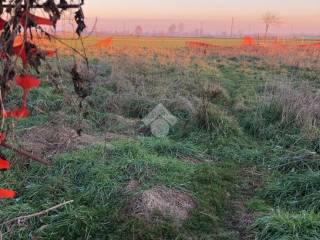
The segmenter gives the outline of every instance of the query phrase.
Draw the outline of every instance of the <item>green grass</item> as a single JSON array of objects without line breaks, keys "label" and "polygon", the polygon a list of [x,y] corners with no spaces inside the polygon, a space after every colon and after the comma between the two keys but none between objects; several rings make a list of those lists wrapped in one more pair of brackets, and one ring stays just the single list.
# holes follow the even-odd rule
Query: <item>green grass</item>
[{"label": "green grass", "polygon": [[320,209],[320,183],[320,172],[308,172],[303,174],[291,174],[278,177],[276,180],[268,182],[265,187],[263,194],[265,198],[271,200],[275,205],[284,207],[288,209],[301,210],[313,210],[318,212]]},{"label": "green grass", "polygon": [[[149,37],[121,36],[113,36],[113,46],[118,48],[127,47],[157,48],[164,49],[162,48],[169,49],[176,49],[180,48],[185,47],[185,41],[196,41],[203,42],[219,46],[225,47],[240,46],[242,42],[242,39],[215,38],[197,37]],[[84,39],[85,46],[92,47],[96,43],[101,40],[105,39],[107,37],[101,37],[91,36],[88,38]],[[300,44],[298,40],[293,40],[287,39],[289,40],[283,40],[283,44],[294,45]],[[311,39],[309,42],[308,40],[303,44],[314,43]],[[75,44],[76,41],[72,40],[69,44]],[[264,39],[260,42],[264,43]],[[258,42],[258,40],[255,41]]]},{"label": "green grass", "polygon": [[[68,200],[75,200],[72,204],[52,212],[45,216],[33,218],[27,221],[24,226],[16,226],[9,231],[2,226],[3,235],[11,239],[25,239],[31,234],[42,239],[57,239],[61,238],[74,239],[86,237],[93,239],[105,238],[122,239],[126,236],[135,236],[139,239],[183,239],[184,233],[209,235],[220,233],[216,229],[223,228],[224,216],[229,207],[229,199],[228,192],[232,192],[233,173],[234,169],[227,169],[223,166],[208,164],[191,165],[170,156],[170,150],[166,158],[150,152],[145,146],[146,138],[142,142],[126,140],[114,143],[114,148],[110,149],[100,146],[85,149],[79,152],[63,155],[55,159],[53,166],[46,168],[35,165],[25,167],[17,165],[2,177],[6,184],[2,182],[0,186],[4,187],[10,184],[19,194],[16,200],[5,202],[0,215],[1,222],[24,214],[30,214],[50,207]],[[169,187],[186,191],[197,201],[197,207],[192,218],[180,229],[173,227],[168,219],[149,229],[140,221],[123,213],[131,196],[124,195],[121,190],[130,180],[137,180],[141,185],[134,194],[157,185],[165,185]],[[152,138],[146,141],[152,142]]]},{"label": "green grass", "polygon": [[[244,51],[240,53],[234,51],[203,55],[190,52],[182,47],[187,39],[173,38],[119,38],[114,39],[117,48],[125,45],[145,47],[137,49],[137,55],[130,55],[130,51],[110,53],[107,60],[102,57],[91,60],[96,74],[92,80],[93,93],[83,105],[85,131],[92,134],[103,135],[108,132],[128,135],[126,139],[112,142],[112,146],[98,145],[55,157],[52,165],[48,168],[34,164],[15,162],[11,170],[0,175],[0,186],[16,190],[19,196],[14,200],[1,202],[0,223],[9,219],[26,214],[32,214],[68,200],[74,200],[73,203],[42,216],[32,218],[25,222],[8,227],[0,226],[4,239],[190,239],[201,239],[234,240],[243,238],[296,240],[319,239],[320,184],[318,154],[314,153],[311,158],[303,157],[305,153],[317,152],[318,139],[307,139],[296,122],[296,115],[284,120],[282,102],[266,101],[265,90],[267,80],[272,77],[293,79],[297,87],[301,82],[297,77],[310,81],[311,86],[316,87],[320,80],[318,75],[311,70],[295,69],[286,62],[278,62],[258,52]],[[153,222],[145,222],[130,215],[127,210],[130,201],[143,192],[159,185],[182,191],[191,196],[196,205],[189,218],[180,226],[174,225],[174,220],[164,216]],[[31,110],[31,117],[16,124],[17,132],[49,122],[59,111],[65,114],[65,121],[68,126],[79,126],[79,112],[75,105],[65,104],[63,96],[57,93],[51,83],[45,82],[40,88],[32,91],[28,103]],[[157,103],[163,103],[178,119],[178,124],[172,128],[169,137],[162,139],[144,136],[141,120]],[[124,193],[123,188],[133,179],[140,184],[132,193]],[[67,70],[71,58],[66,58],[61,60],[64,67],[62,79],[69,80],[70,76]],[[249,224],[243,228],[239,222],[247,222],[247,217],[255,221],[250,235]],[[13,107],[20,92],[15,90],[8,99]],[[239,40],[224,41],[224,46],[238,44]],[[217,39],[196,39],[219,44]],[[67,93],[71,92],[71,81],[65,84]],[[235,201],[243,204],[243,210],[235,207]],[[99,39],[88,39],[86,44],[91,44]],[[158,45],[162,47],[163,52],[156,50]],[[151,52],[149,46],[155,47]]]},{"label": "green grass", "polygon": [[257,220],[253,228],[256,230],[256,239],[261,240],[303,240],[320,239],[320,216],[319,214],[304,212],[294,214],[283,212],[277,212],[269,216],[263,217]]}]

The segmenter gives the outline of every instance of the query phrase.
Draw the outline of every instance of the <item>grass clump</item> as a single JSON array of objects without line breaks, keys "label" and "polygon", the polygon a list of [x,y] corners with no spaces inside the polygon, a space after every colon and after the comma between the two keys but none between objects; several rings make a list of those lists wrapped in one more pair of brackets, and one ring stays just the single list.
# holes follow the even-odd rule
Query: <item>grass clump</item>
[{"label": "grass clump", "polygon": [[310,171],[317,172],[315,171],[320,171],[320,160],[319,155],[313,152],[309,151],[303,149],[299,151],[288,154],[287,155],[280,158],[277,158],[269,164],[269,168],[275,170],[276,170],[284,174],[295,173],[304,173]]},{"label": "grass clump", "polygon": [[260,102],[252,111],[245,114],[241,119],[241,125],[247,133],[256,138],[264,140],[277,140],[281,141],[282,139],[277,138],[283,138],[284,135],[288,134],[292,135],[300,132],[295,123],[293,119],[287,119],[287,121],[283,121],[282,117],[283,111],[282,107],[279,103],[275,101],[269,102]]},{"label": "grass clump", "polygon": [[291,122],[293,119],[297,125],[301,128],[303,134],[307,137],[312,139],[319,136],[320,116],[320,112],[319,108],[320,104],[320,96],[316,89],[312,87],[309,83],[303,82],[296,86],[291,82],[282,82],[274,85],[270,85],[267,89],[266,93],[267,97],[278,104],[282,109],[282,113],[281,118],[283,122]]},{"label": "grass clump", "polygon": [[255,234],[257,240],[303,240],[320,239],[320,215],[315,213],[302,212],[300,213],[294,214],[283,212],[277,212],[271,215],[259,218],[255,223],[253,227]]},{"label": "grass clump", "polygon": [[141,119],[147,116],[147,115],[156,105],[157,104],[148,99],[143,97],[139,97],[131,96],[132,97],[128,97],[125,104],[122,107],[125,115],[130,118],[139,118]]},{"label": "grass clump", "polygon": [[266,185],[263,191],[263,196],[270,201],[272,201],[276,206],[280,206],[288,209],[303,210],[313,210],[317,212],[320,210],[320,172],[310,172],[302,174],[291,174],[278,177],[275,181],[269,181]]},{"label": "grass clump", "polygon": [[238,124],[236,120],[229,116],[225,112],[221,110],[216,106],[212,104],[208,103],[209,104],[202,104],[202,105],[199,109],[195,115],[194,120],[197,128],[205,131],[216,136],[222,136],[226,137],[232,135],[239,135],[240,133],[240,129]]},{"label": "grass clump", "polygon": [[246,204],[247,209],[251,212],[264,212],[266,213],[270,211],[270,206],[268,206],[264,200],[258,198],[254,198],[254,199],[249,200]]}]

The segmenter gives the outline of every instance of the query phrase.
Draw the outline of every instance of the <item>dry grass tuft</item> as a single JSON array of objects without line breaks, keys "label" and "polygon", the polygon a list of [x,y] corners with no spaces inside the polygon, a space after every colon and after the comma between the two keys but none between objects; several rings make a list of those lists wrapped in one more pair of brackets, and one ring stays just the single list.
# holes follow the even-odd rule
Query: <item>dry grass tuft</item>
[{"label": "dry grass tuft", "polygon": [[145,221],[150,222],[156,214],[158,214],[165,217],[169,217],[173,219],[175,223],[179,225],[189,217],[191,210],[195,208],[196,205],[192,198],[186,194],[180,191],[168,188],[164,186],[158,186],[144,192],[134,199],[130,206],[130,213],[134,216]]},{"label": "dry grass tuft", "polygon": [[311,138],[315,138],[319,136],[320,130],[319,131],[320,123],[320,93],[315,90],[312,86],[306,82],[301,83],[298,87],[294,87],[293,83],[285,82],[269,85],[266,89],[266,100],[268,104],[272,103],[276,103],[280,105],[282,109],[282,121],[291,121],[293,118],[296,123],[303,131],[305,135]]}]

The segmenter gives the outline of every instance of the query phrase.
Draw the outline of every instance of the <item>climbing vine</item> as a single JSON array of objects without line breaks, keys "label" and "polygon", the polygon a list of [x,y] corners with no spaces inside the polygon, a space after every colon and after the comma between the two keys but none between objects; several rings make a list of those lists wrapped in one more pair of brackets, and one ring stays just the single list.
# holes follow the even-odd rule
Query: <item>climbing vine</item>
[{"label": "climbing vine", "polygon": [[[33,76],[32,72],[39,72],[39,68],[44,60],[47,58],[55,56],[56,52],[52,50],[43,50],[34,40],[34,35],[38,34],[50,40],[53,36],[46,29],[51,28],[55,29],[64,11],[71,9],[75,9],[74,14],[74,21],[76,25],[75,33],[80,37],[82,32],[86,27],[84,20],[84,15],[81,7],[84,3],[84,0],[80,0],[79,2],[63,0],[58,1],[52,0],[0,0],[0,58],[1,62],[0,69],[0,115],[1,119],[0,146],[11,150],[41,163],[48,164],[47,162],[38,158],[23,150],[14,147],[6,143],[6,133],[4,129],[5,119],[14,119],[18,121],[29,117],[29,110],[27,104],[28,95],[31,89],[38,88],[41,84],[40,80]],[[23,93],[21,97],[19,106],[13,109],[7,109],[5,105],[6,98],[13,86],[19,87]],[[81,86],[76,82],[81,80],[75,66],[71,72],[77,94],[81,94]],[[10,190],[0,189],[0,199],[7,199],[15,197],[15,192]],[[10,165],[4,156],[0,155],[0,171],[9,170]]]}]

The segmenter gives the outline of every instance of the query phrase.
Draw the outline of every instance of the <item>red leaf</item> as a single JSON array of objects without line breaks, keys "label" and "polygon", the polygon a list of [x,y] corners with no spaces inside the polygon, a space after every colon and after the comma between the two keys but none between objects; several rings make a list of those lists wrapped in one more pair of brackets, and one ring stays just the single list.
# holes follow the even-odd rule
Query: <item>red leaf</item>
[{"label": "red leaf", "polygon": [[45,51],[46,56],[50,57],[54,57],[56,53],[57,52],[50,50],[46,50],[48,51]]},{"label": "red leaf", "polygon": [[0,199],[13,199],[15,197],[16,193],[13,191],[4,189],[0,189]]},{"label": "red leaf", "polygon": [[10,167],[9,162],[5,160],[1,159],[0,160],[0,170],[8,170]]},{"label": "red leaf", "polygon": [[31,12],[26,12],[22,17],[20,20],[21,25],[22,25],[25,29],[27,25],[26,22],[26,18],[30,21],[36,24],[37,25],[43,25],[54,26],[54,24],[52,20],[45,18],[39,17],[30,13]]},{"label": "red leaf", "polygon": [[255,43],[252,37],[248,36],[245,36],[242,41],[242,45],[245,46],[251,46],[255,45]]},{"label": "red leaf", "polygon": [[0,143],[4,142],[6,138],[6,135],[4,133],[0,133]]},{"label": "red leaf", "polygon": [[23,45],[22,44],[15,47],[13,47],[13,54],[14,54],[20,57],[22,60],[23,65],[26,65],[27,63],[27,56],[26,51]]},{"label": "red leaf", "polygon": [[29,112],[26,107],[27,106],[24,106],[20,108],[12,111],[8,111],[1,114],[1,117],[6,119],[9,118],[13,118],[17,120],[23,119],[28,117],[29,116]]},{"label": "red leaf", "polygon": [[16,77],[16,84],[21,87],[24,91],[28,91],[33,88],[38,88],[40,85],[40,81],[34,77],[30,75],[21,75]]},{"label": "red leaf", "polygon": [[8,117],[14,118],[14,119],[18,120],[26,118],[29,116],[29,113],[27,109],[25,108],[27,107],[24,107],[17,109],[10,112],[8,112]]}]

